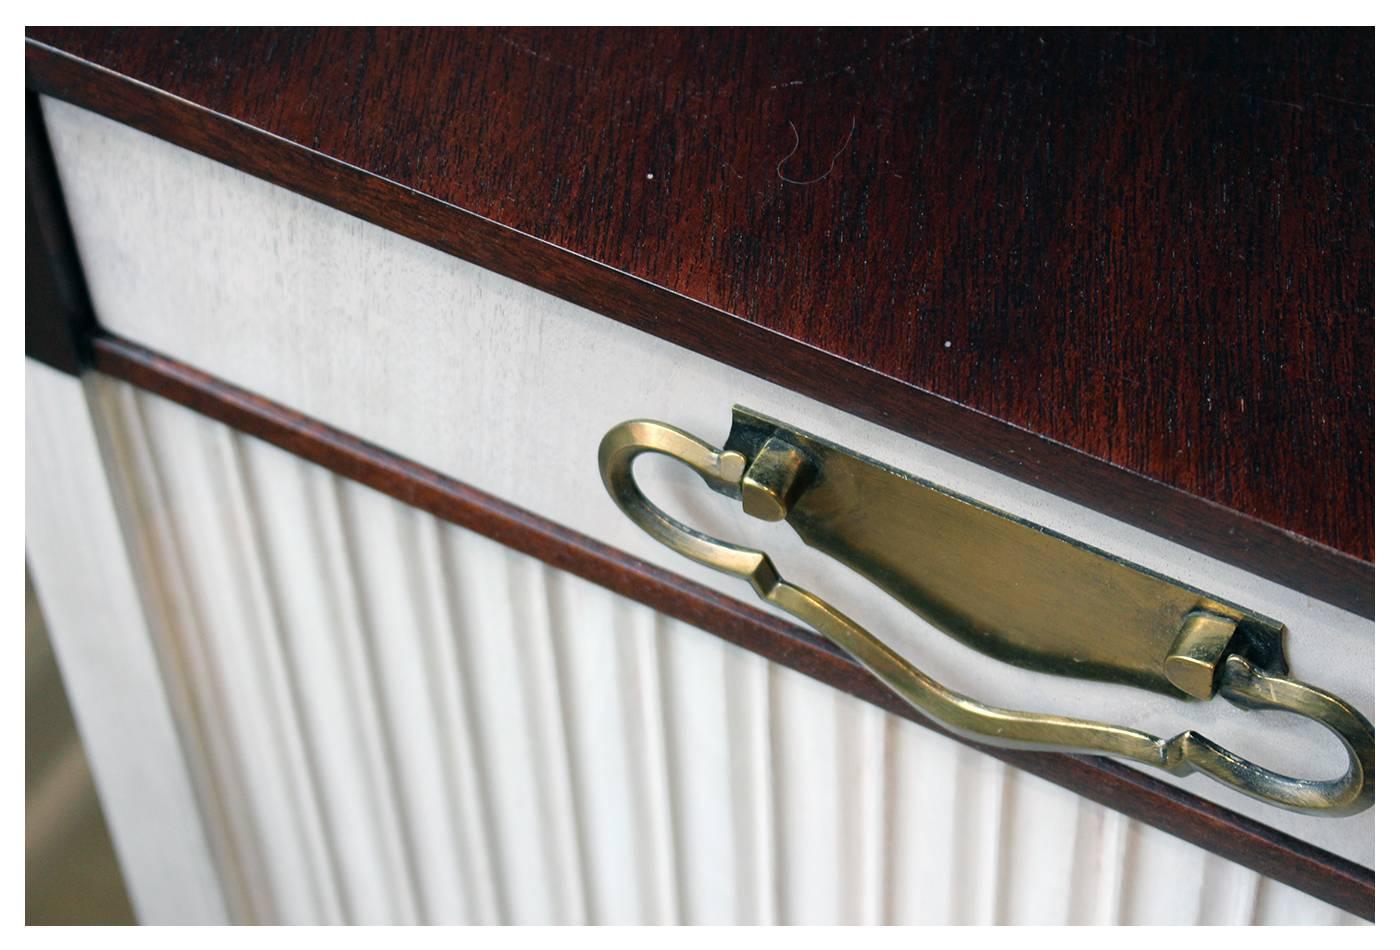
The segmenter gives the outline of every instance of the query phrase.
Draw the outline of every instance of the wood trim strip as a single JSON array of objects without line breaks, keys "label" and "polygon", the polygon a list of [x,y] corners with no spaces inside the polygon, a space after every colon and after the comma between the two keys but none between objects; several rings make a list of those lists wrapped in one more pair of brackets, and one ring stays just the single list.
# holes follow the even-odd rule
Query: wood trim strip
[{"label": "wood trim strip", "polygon": [[89,361],[87,345],[96,323],[77,253],[37,95],[26,90],[25,109],[26,227],[25,314],[25,354],[60,371],[77,375]]},{"label": "wood trim strip", "polygon": [[[884,686],[816,634],[629,555],[303,415],[126,340],[99,333],[92,342],[97,370],[177,403],[451,523],[464,527],[694,626],[941,733],[951,735],[917,715]],[[1089,756],[996,749],[958,739],[983,752],[1364,918],[1374,920],[1374,872],[1111,760]]]},{"label": "wood trim strip", "polygon": [[26,80],[28,88],[76,104],[440,250],[947,451],[1366,617],[1374,617],[1374,565],[1199,497],[1113,465],[599,263],[38,42],[26,38]]}]

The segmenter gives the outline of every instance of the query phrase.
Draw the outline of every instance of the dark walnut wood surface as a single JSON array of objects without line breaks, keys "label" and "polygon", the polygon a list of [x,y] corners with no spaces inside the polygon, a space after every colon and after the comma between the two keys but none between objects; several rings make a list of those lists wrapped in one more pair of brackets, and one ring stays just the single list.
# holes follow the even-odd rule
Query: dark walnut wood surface
[{"label": "dark walnut wood surface", "polygon": [[1374,534],[1373,31],[985,30],[134,30],[29,28],[28,83],[695,349],[1360,612],[1372,611]]}]

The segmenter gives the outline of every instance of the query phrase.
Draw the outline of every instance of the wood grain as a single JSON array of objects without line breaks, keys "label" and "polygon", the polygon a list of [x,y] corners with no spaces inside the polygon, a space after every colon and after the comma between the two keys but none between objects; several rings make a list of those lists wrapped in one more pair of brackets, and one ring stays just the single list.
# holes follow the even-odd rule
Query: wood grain
[{"label": "wood grain", "polygon": [[[128,341],[101,334],[94,339],[96,369],[182,405],[452,523],[467,528],[639,602],[946,735],[916,713],[850,659],[811,632],[624,553],[417,464]],[[1374,872],[1106,758],[1007,750],[966,743],[1000,759],[1358,915],[1374,918]]]},{"label": "wood grain", "polygon": [[1373,613],[1374,382],[1371,111],[1372,37],[1370,31],[1048,31],[151,31],[30,29],[26,58],[29,84],[484,266],[1361,614]]},{"label": "wood grain", "polygon": [[613,31],[581,28],[510,31],[59,31],[34,29],[41,41],[324,154],[649,281],[926,391],[1357,556],[1372,558],[1373,217],[1372,31]]}]

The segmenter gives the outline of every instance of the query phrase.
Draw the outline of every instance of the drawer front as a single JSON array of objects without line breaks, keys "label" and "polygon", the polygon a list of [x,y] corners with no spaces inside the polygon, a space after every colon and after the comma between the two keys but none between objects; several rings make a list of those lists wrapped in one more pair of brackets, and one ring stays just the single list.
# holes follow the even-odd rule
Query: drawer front
[{"label": "drawer front", "polygon": [[[378,893],[377,917],[512,917],[514,872],[470,846],[472,827],[522,835],[561,876],[526,918],[573,919],[951,919],[971,906],[977,919],[1226,919],[1309,902],[1225,865],[1213,872],[1245,882],[1229,910],[1155,907],[1140,880],[1152,849],[1161,867],[1218,861],[816,684],[572,579],[192,417],[159,436],[145,421],[189,414],[111,383],[96,387],[101,423],[119,454],[134,532],[151,552],[144,584],[186,592],[163,637],[209,659],[207,684],[169,661],[164,668],[227,734],[199,739],[205,786],[256,796],[217,835],[258,880],[229,882],[242,914],[304,919],[345,913],[356,885]],[[596,475],[596,441],[620,419],[655,416],[721,442],[731,403],[750,405],[995,506],[1285,621],[1295,668],[1373,713],[1373,623],[855,418],[71,106],[46,100],[46,117],[98,318],[105,327],[611,545],[743,599],[747,590],[658,548],[610,504]],[[1165,735],[1193,727],[1279,770],[1340,769],[1340,752],[1318,728],[1272,716],[1268,728],[1221,703],[1187,705],[1122,687],[1044,677],[994,662],[934,633],[857,577],[810,554],[781,526],[757,529],[680,472],[648,459],[641,478],[664,506],[710,532],[761,544],[793,578],[823,594],[950,685],[995,703],[1119,721]],[[1373,863],[1372,817],[1326,820],[1283,814],[1196,777],[1177,780],[1192,791],[1366,865]],[[332,832],[329,792],[343,770],[364,793],[363,812]],[[722,899],[735,862],[753,870],[757,896]],[[162,501],[183,490],[239,499],[230,512],[207,497],[184,511]],[[392,881],[355,880],[365,862],[333,848],[365,848]],[[476,652],[505,664],[502,682],[468,679]],[[931,857],[876,848],[874,841],[941,842]],[[453,784],[498,773],[520,796]],[[608,869],[627,864],[637,885],[604,894]],[[300,861],[271,853],[295,833],[311,843]],[[492,759],[488,740],[513,735],[504,762]],[[695,841],[728,840],[714,865]],[[502,644],[462,618],[480,610]],[[355,723],[355,744],[318,717]],[[253,779],[267,767],[284,780],[279,792]],[[180,577],[194,567],[224,570],[223,579]],[[201,454],[191,465],[170,465],[180,451]],[[691,678],[684,653],[712,678]],[[170,522],[151,537],[152,511]],[[1029,880],[1064,882],[1038,894]],[[592,757],[610,742],[611,767]],[[664,887],[644,883],[663,864]]]}]

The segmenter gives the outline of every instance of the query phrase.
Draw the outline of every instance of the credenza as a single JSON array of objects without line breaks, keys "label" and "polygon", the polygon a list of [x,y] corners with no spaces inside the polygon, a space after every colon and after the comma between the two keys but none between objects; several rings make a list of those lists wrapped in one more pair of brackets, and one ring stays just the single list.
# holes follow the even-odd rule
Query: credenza
[{"label": "credenza", "polygon": [[[898,688],[746,584],[658,544],[613,501],[600,474],[599,443],[618,422],[652,418],[723,446],[734,405],[780,420],[878,465],[1278,625],[1290,672],[1374,718],[1374,36],[1371,30],[27,29],[26,553],[138,917],[144,922],[549,923],[1344,923],[1374,917],[1374,807],[1344,816],[1279,808],[1219,781],[1074,749],[1014,748],[919,713]],[[762,524],[670,460],[639,457],[635,475],[657,506],[709,535],[750,544],[936,681],[993,706],[1102,721],[1164,737],[1192,731],[1286,776],[1324,779],[1347,768],[1349,749],[1315,722],[994,657],[916,617],[871,571],[818,554],[785,524]],[[981,600],[1011,598],[1029,582],[1014,552]],[[1026,598],[1032,628],[1066,606],[1044,592]],[[989,543],[974,531],[951,571]]]}]

